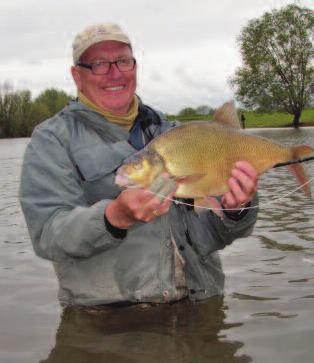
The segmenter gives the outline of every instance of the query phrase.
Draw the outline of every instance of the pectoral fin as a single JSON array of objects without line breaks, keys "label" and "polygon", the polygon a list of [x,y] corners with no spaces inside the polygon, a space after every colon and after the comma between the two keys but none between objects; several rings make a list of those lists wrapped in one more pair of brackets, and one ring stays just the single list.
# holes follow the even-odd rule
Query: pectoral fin
[{"label": "pectoral fin", "polygon": [[180,177],[175,178],[175,181],[179,184],[191,184],[197,182],[207,174],[194,174],[192,175],[188,175]]}]

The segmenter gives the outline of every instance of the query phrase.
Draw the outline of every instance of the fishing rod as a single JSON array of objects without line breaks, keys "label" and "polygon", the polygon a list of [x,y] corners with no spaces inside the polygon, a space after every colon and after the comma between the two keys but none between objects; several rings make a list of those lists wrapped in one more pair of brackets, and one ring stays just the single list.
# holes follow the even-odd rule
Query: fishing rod
[{"label": "fishing rod", "polygon": [[273,168],[275,168],[289,165],[298,163],[302,163],[307,161],[314,160],[314,156],[310,156],[312,157],[303,158],[305,159],[300,159],[292,161],[285,162],[279,163],[274,165]]}]

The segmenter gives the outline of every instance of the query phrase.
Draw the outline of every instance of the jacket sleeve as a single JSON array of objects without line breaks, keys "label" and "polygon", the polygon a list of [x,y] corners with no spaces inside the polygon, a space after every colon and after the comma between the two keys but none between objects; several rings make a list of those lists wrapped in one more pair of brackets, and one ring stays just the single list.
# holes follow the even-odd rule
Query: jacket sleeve
[{"label": "jacket sleeve", "polygon": [[38,128],[34,132],[31,140],[26,150],[22,170],[19,196],[21,205],[27,224],[35,252],[41,257],[56,261],[67,255],[84,258],[121,243],[121,239],[116,239],[107,231],[104,221],[104,211],[110,200],[102,200],[89,207],[84,197],[80,177],[71,159],[66,147],[55,134],[46,128]]},{"label": "jacket sleeve", "polygon": [[252,233],[254,225],[257,219],[258,209],[258,195],[256,194],[250,205],[251,209],[241,218],[238,220],[234,220],[225,215],[221,218],[211,211],[197,214],[193,211],[188,212],[187,219],[187,229],[191,239],[193,242],[200,255],[204,257],[214,251],[222,249],[233,242],[235,239],[248,236]]}]

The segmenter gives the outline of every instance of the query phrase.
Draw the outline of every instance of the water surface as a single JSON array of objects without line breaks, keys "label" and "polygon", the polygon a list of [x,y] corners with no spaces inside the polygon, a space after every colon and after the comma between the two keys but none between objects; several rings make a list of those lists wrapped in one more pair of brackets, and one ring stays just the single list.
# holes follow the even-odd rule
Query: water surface
[{"label": "water surface", "polygon": [[[260,179],[260,210],[257,224],[252,237],[237,240],[221,253],[226,275],[225,295],[199,304],[193,304],[186,302],[150,308],[134,307],[98,310],[60,309],[57,299],[57,282],[50,262],[36,257],[32,250],[24,220],[17,199],[17,194],[22,157],[28,139],[0,140],[0,347],[0,363],[32,363],[47,362],[51,363],[136,362],[229,362],[274,362],[278,363],[313,362],[314,352],[314,204],[299,191],[280,200],[276,199],[285,195],[297,187],[295,180],[285,168],[271,170]],[[297,131],[289,129],[249,131],[289,144],[306,143],[314,145],[314,129],[308,128]],[[308,163],[309,175],[314,177],[314,163]]]}]

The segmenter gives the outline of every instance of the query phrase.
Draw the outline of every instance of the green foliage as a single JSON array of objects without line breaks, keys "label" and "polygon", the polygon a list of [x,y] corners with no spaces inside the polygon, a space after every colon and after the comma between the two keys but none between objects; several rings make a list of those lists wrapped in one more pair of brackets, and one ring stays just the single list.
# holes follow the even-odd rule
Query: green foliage
[{"label": "green foliage", "polygon": [[30,116],[31,104],[31,96],[29,91],[24,91],[14,92],[11,84],[7,82],[0,86],[0,136],[5,137],[14,137],[15,135],[26,136],[27,134],[27,124]]},{"label": "green foliage", "polygon": [[200,106],[199,106],[195,109],[196,113],[196,114],[201,115],[206,115],[213,114],[214,110],[214,109],[206,105],[202,105]]},{"label": "green foliage", "polygon": [[176,120],[182,122],[190,121],[203,120],[209,120],[211,119],[211,115],[200,115],[196,114],[194,115],[187,116],[171,115],[167,115],[167,119],[171,121],[172,120]]},{"label": "green foliage", "polygon": [[201,105],[196,108],[188,107],[184,108],[176,115],[167,115],[167,118],[170,120],[191,121],[192,120],[201,120],[210,119],[214,111],[215,110],[211,107],[206,105]]},{"label": "green foliage", "polygon": [[196,110],[191,107],[187,107],[183,109],[179,112],[179,114],[177,115],[182,116],[189,116],[196,115]]},{"label": "green foliage", "polygon": [[31,97],[31,92],[28,90],[14,91],[12,85],[6,81],[4,84],[0,85],[0,137],[4,137],[8,138],[13,137],[26,137],[30,136],[35,126],[44,120],[52,116],[60,110],[67,104],[71,97],[63,91],[53,89],[49,89],[43,92],[33,101]]},{"label": "green foliage", "polygon": [[54,115],[55,114],[60,110],[68,103],[71,98],[71,97],[61,90],[57,90],[52,88],[48,89],[43,92],[35,99],[35,103],[39,105],[43,105],[48,111],[50,115]]},{"label": "green foliage", "polygon": [[267,111],[280,109],[294,115],[294,126],[297,127],[303,109],[308,106],[314,91],[314,69],[313,65],[314,53],[313,39],[314,31],[314,12],[307,8],[302,8],[296,5],[289,5],[281,9],[265,13],[261,18],[251,20],[247,26],[242,30],[239,40],[243,63],[242,67],[237,70],[231,82],[235,89],[238,100],[242,102],[245,107]]}]

